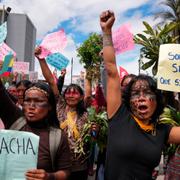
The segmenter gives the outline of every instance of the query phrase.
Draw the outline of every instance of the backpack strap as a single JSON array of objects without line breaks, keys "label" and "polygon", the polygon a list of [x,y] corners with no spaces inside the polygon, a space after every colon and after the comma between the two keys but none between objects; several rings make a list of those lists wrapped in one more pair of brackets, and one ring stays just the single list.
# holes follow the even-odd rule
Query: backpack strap
[{"label": "backpack strap", "polygon": [[19,130],[23,127],[25,126],[26,122],[25,116],[24,118],[23,116],[19,118],[10,126],[10,128],[8,129],[13,130]]},{"label": "backpack strap", "polygon": [[53,170],[55,171],[55,160],[57,151],[61,141],[61,129],[56,128],[52,127],[50,127],[49,138],[49,143],[50,153],[52,165]]}]

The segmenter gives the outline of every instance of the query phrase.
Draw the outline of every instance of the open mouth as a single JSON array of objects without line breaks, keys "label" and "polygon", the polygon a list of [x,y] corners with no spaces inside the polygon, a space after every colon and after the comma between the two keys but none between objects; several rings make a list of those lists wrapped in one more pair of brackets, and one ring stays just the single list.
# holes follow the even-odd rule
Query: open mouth
[{"label": "open mouth", "polygon": [[147,112],[148,108],[146,105],[139,105],[138,108],[139,111],[143,113]]}]

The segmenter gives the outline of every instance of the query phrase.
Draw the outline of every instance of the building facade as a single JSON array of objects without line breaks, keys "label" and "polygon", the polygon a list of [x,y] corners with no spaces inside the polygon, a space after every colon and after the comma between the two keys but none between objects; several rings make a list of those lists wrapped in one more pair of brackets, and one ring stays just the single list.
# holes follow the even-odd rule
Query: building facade
[{"label": "building facade", "polygon": [[23,14],[9,13],[7,13],[5,9],[5,13],[2,13],[3,10],[2,9],[0,14],[1,16],[1,24],[3,21],[7,21],[7,37],[5,41],[7,45],[13,49],[16,52],[17,56],[17,61],[20,61],[29,62],[30,65],[29,68],[30,71],[34,71],[34,52],[36,41],[36,29],[35,27],[27,15]]}]

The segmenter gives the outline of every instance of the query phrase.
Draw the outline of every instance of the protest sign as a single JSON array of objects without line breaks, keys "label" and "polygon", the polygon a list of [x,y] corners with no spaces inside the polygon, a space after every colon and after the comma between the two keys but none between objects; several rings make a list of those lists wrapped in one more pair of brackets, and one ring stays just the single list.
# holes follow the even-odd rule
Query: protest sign
[{"label": "protest sign", "polygon": [[62,51],[65,47],[67,43],[66,35],[65,34],[63,29],[59,30],[59,31],[48,34],[47,34],[40,45],[42,47],[43,47],[48,50],[52,53],[62,52]]},{"label": "protest sign", "polygon": [[10,48],[7,44],[3,42],[0,46],[0,60],[4,60],[2,59],[8,54],[13,54],[14,57],[16,57],[16,52]]},{"label": "protest sign", "polygon": [[159,58],[158,65],[158,71],[157,75],[158,81],[158,89],[166,90],[167,91],[180,92],[180,44],[164,44],[160,46]]},{"label": "protest sign", "polygon": [[41,54],[39,56],[40,59],[44,59],[45,58],[49,55],[52,54],[50,51],[42,46],[41,47]]},{"label": "protest sign", "polygon": [[4,22],[4,23],[0,25],[0,44],[4,42],[3,41],[6,39],[7,33],[7,22]]},{"label": "protest sign", "polygon": [[66,68],[69,63],[69,60],[63,55],[59,53],[56,53],[52,54],[48,56],[47,55],[46,61],[51,65],[59,70],[63,70],[61,69]]},{"label": "protest sign", "polygon": [[0,157],[1,161],[0,166],[0,179],[3,180],[26,180],[25,175],[26,171],[30,169],[37,168],[38,147],[39,145],[39,136],[29,132],[18,131],[12,130],[0,130]]},{"label": "protest sign", "polygon": [[118,54],[122,53],[126,51],[134,49],[134,46],[133,35],[129,30],[127,25],[124,25],[122,26],[113,32],[112,36],[113,40],[113,44],[115,49],[115,53]]},{"label": "protest sign", "polygon": [[22,73],[27,74],[29,73],[29,62],[23,62],[17,61],[19,62],[14,62],[13,71],[14,72]]},{"label": "protest sign", "polygon": [[32,82],[37,82],[38,80],[38,72],[30,71],[29,72],[29,80]]}]

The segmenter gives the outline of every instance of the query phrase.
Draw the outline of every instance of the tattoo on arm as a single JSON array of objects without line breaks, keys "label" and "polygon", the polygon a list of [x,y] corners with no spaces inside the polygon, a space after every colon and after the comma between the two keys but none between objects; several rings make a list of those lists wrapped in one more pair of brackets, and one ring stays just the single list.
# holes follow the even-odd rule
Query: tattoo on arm
[{"label": "tattoo on arm", "polygon": [[113,46],[112,37],[112,35],[110,34],[103,34],[103,47],[109,46]]}]

